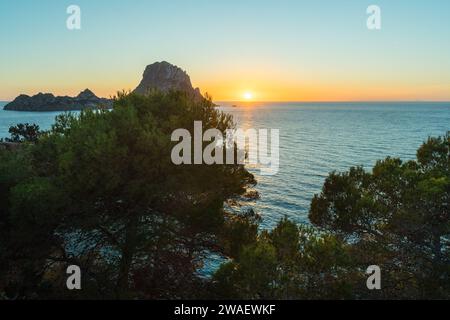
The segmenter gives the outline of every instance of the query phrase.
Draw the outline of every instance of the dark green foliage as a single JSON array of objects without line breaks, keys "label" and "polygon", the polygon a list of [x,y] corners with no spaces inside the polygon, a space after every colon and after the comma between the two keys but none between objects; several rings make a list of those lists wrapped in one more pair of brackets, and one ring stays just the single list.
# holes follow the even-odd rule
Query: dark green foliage
[{"label": "dark green foliage", "polygon": [[439,297],[449,297],[450,291],[450,211],[449,207],[450,193],[450,134],[443,137],[431,138],[418,149],[416,161],[403,162],[398,159],[388,158],[377,163],[371,174],[364,173],[361,168],[354,168],[343,174],[331,174],[325,183],[322,194],[314,197],[311,207],[310,218],[312,222],[328,231],[347,239],[351,239],[357,249],[365,250],[365,254],[361,252],[361,259],[380,265],[385,275],[386,289],[382,291],[385,296],[426,298]]},{"label": "dark green foliage", "polygon": [[38,139],[41,134],[39,126],[35,124],[30,124],[27,123],[23,124],[19,124],[15,126],[11,126],[9,129],[9,132],[11,136],[10,138],[4,139],[8,142],[37,142]]},{"label": "dark green foliage", "polygon": [[[398,159],[388,158],[377,163],[370,174],[361,168],[353,168],[343,173],[331,173],[325,182],[321,193],[312,200],[309,217],[314,226],[308,227],[299,227],[286,220],[281,221],[273,231],[260,234],[255,243],[245,247],[238,259],[222,266],[214,276],[213,292],[220,298],[319,299],[448,299],[450,295],[450,133],[444,137],[431,138],[418,149],[416,161],[403,162]],[[382,290],[367,290],[365,269],[371,265],[379,265],[382,272]]]},{"label": "dark green foliage", "polygon": [[351,260],[349,247],[332,235],[319,234],[312,228],[304,226],[298,226],[287,220],[282,220],[273,231],[261,233],[255,243],[244,248],[238,260],[223,265],[215,274],[212,290],[217,298],[252,299],[338,299],[352,297],[354,283],[348,279],[357,277],[352,270],[353,265]]},{"label": "dark green foliage", "polygon": [[[194,120],[201,120],[205,129],[216,128],[223,131],[233,126],[231,118],[217,111],[210,101],[194,102],[182,93],[172,92],[168,94],[155,93],[147,97],[130,94],[119,94],[112,111],[84,111],[78,118],[70,114],[59,116],[51,131],[40,137],[39,143],[17,151],[13,156],[25,158],[25,163],[7,163],[1,175],[6,211],[2,219],[9,234],[3,243],[10,249],[18,240],[21,246],[4,258],[13,265],[4,266],[0,287],[11,297],[31,298],[35,295],[46,297],[39,288],[45,285],[47,297],[88,298],[191,298],[197,294],[201,281],[195,274],[197,266],[207,251],[223,252],[222,242],[234,247],[233,240],[225,240],[224,228],[235,228],[233,214],[224,212],[224,202],[243,194],[248,186],[255,183],[253,176],[241,165],[213,166],[177,166],[171,163],[171,150],[174,144],[170,139],[171,133],[178,128],[192,129]],[[73,263],[82,267],[85,290],[74,294],[64,289],[65,276],[64,267]],[[17,165],[28,167],[21,176],[8,178],[10,168]],[[15,268],[34,280],[13,281],[10,272]],[[25,270],[18,264],[27,257],[34,264]],[[243,215],[237,220],[241,222],[246,219]],[[1,154],[6,158],[12,154]],[[21,288],[25,282],[27,290]]]}]

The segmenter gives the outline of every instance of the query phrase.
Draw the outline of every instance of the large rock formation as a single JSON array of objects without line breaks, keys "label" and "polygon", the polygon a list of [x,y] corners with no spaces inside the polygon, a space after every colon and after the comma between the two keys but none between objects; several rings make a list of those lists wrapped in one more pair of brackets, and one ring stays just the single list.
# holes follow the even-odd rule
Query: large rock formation
[{"label": "large rock formation", "polygon": [[203,99],[199,88],[193,88],[189,75],[180,68],[165,61],[161,62],[157,62],[147,66],[144,72],[142,80],[139,85],[133,92],[144,95],[145,95],[154,90],[158,90],[163,92],[167,92],[171,90],[185,92],[197,99]]},{"label": "large rock formation", "polygon": [[[20,95],[15,100],[4,107],[5,110],[24,111],[70,111],[101,107],[112,108],[112,100],[97,97],[92,91],[86,89],[76,97],[70,97],[66,96],[60,97],[56,97],[52,94],[48,93],[40,93],[31,97],[27,95]],[[193,88],[189,75],[180,68],[167,62],[157,62],[147,66],[144,72],[142,80],[134,92],[140,94],[145,95],[149,93],[153,90],[158,90],[163,92],[167,92],[171,90],[184,92],[198,100],[205,99],[198,88]]]},{"label": "large rock formation", "polygon": [[47,93],[40,93],[31,97],[27,95],[20,95],[13,101],[5,106],[3,110],[26,111],[72,111],[88,109],[95,109],[100,107],[107,108],[112,108],[112,100],[98,97],[90,90],[86,89],[77,96],[76,97],[60,96],[55,97],[53,94]]}]

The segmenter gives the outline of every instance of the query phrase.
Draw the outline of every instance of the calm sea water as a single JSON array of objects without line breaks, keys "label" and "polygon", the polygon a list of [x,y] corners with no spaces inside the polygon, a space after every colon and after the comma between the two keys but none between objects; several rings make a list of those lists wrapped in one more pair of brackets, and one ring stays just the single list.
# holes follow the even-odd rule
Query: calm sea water
[{"label": "calm sea water", "polygon": [[300,223],[307,223],[307,217],[311,200],[314,194],[319,192],[328,173],[334,170],[343,171],[352,166],[361,165],[370,170],[377,160],[390,156],[399,157],[406,160],[415,158],[416,150],[427,137],[445,134],[450,128],[450,103],[277,103],[248,106],[234,107],[224,106],[223,110],[232,114],[240,127],[280,129],[280,166],[278,174],[274,176],[259,176],[255,170],[258,182],[257,188],[262,198],[252,204],[263,217],[262,227],[271,228],[282,218],[286,216]]},{"label": "calm sea water", "polygon": [[[262,228],[272,228],[280,218],[286,216],[300,223],[306,223],[310,202],[314,194],[320,191],[325,178],[332,170],[345,171],[351,166],[362,165],[369,170],[377,160],[390,156],[399,157],[406,160],[413,159],[417,149],[428,136],[444,135],[450,128],[450,103],[270,103],[233,107],[229,104],[223,103],[221,109],[233,115],[239,127],[244,128],[280,129],[280,166],[278,174],[274,176],[259,176],[259,170],[254,171],[258,181],[257,189],[262,197],[250,205],[263,217]],[[57,113],[16,112],[0,110],[0,137],[7,136],[9,126],[22,122],[36,123],[43,129],[49,129]],[[0,109],[5,104],[0,103]]]},{"label": "calm sea water", "polygon": [[54,122],[55,117],[61,112],[29,112],[7,111],[3,110],[3,107],[8,103],[4,102],[0,102],[0,138],[9,137],[8,131],[9,127],[17,124],[18,123],[34,123],[39,125],[41,129],[45,130],[49,129]]}]

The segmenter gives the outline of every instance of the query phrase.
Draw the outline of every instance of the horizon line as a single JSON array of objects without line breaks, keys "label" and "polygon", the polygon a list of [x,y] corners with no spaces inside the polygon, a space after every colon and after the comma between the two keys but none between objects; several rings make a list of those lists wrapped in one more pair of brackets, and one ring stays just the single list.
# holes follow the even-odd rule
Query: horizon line
[{"label": "horizon line", "polygon": [[[248,104],[255,103],[450,103],[450,100],[225,100],[213,99],[212,102],[216,103],[220,102],[227,103],[244,103]],[[0,99],[0,102],[6,102],[8,103],[14,100],[6,100]]]},{"label": "horizon line", "polygon": [[253,103],[450,103],[450,100],[253,100],[211,100],[214,102],[239,103],[248,103],[246,104]]}]

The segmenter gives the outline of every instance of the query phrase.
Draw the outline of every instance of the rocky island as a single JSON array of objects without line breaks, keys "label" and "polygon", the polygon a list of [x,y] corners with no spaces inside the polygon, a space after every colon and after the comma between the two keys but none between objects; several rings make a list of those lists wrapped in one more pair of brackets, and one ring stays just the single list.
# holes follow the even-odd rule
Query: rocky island
[{"label": "rocky island", "polygon": [[[91,90],[87,89],[75,97],[61,96],[55,96],[50,93],[40,93],[34,96],[20,95],[16,99],[5,106],[3,110],[24,111],[74,111],[87,109],[106,108],[112,108],[113,103],[113,99],[98,98]],[[155,90],[166,92],[171,90],[184,92],[198,100],[204,99],[199,88],[193,88],[189,75],[185,71],[178,67],[165,61],[149,64],[145,69],[141,82],[133,92],[138,94],[145,95]]]},{"label": "rocky island", "polygon": [[18,111],[40,111],[44,112],[53,111],[75,111],[87,109],[106,108],[112,108],[112,99],[101,98],[97,97],[91,90],[87,89],[75,97],[63,96],[55,96],[50,93],[40,93],[33,96],[23,95],[18,96],[16,99],[5,106],[3,110]]},{"label": "rocky island", "polygon": [[138,86],[133,92],[140,94],[145,95],[154,90],[158,90],[163,92],[167,92],[171,90],[180,91],[184,92],[199,100],[204,99],[199,88],[193,88],[189,75],[185,71],[178,67],[165,61],[157,62],[147,66],[143,74],[142,80]]}]

